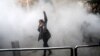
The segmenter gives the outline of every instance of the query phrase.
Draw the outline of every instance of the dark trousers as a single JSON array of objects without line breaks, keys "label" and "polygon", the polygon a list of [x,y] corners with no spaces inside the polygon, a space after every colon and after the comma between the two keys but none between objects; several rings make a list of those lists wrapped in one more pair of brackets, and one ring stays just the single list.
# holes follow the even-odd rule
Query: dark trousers
[{"label": "dark trousers", "polygon": [[[49,47],[48,43],[48,39],[43,39],[44,45],[43,43],[43,47]],[[46,55],[47,50],[44,50],[43,56],[47,56]],[[50,49],[48,49],[49,53],[48,55],[50,55],[52,53]]]}]

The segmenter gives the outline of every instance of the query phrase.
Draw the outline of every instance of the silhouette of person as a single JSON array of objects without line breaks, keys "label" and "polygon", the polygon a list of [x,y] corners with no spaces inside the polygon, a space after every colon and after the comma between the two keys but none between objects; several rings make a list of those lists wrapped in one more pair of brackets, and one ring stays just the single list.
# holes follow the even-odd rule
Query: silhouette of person
[{"label": "silhouette of person", "polygon": [[[45,11],[43,12],[44,14],[44,20],[40,19],[39,21],[39,25],[38,28],[39,34],[38,41],[42,39],[43,41],[43,47],[49,47],[48,42],[49,38],[50,40],[51,35],[48,29],[47,28],[47,21],[48,21]],[[52,53],[53,52],[49,49],[48,48],[49,54],[47,55],[51,55]],[[48,50],[44,50],[44,52],[43,56],[46,56],[46,51]]]}]

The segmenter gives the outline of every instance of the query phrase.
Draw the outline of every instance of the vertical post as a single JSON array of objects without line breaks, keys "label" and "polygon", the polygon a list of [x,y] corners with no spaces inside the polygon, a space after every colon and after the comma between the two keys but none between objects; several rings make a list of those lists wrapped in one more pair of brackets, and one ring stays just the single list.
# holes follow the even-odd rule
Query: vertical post
[{"label": "vertical post", "polygon": [[[11,44],[12,44],[12,48],[20,48],[19,43],[19,41],[12,41]],[[13,56],[21,56],[20,51],[13,51]]]},{"label": "vertical post", "polygon": [[75,56],[77,56],[77,47],[75,47],[74,52]]},{"label": "vertical post", "polygon": [[73,56],[73,48],[69,49],[71,50],[71,56]]}]

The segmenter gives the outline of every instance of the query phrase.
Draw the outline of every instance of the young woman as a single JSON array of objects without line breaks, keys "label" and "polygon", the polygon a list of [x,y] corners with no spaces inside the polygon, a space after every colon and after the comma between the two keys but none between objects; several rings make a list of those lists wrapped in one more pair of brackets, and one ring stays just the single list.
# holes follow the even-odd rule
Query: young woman
[{"label": "young woman", "polygon": [[[48,22],[47,17],[45,11],[43,12],[44,14],[44,20],[42,19],[39,20],[39,27],[38,25],[39,36],[38,41],[42,39],[43,41],[43,47],[49,47],[48,42],[49,38],[50,40],[51,35],[48,29],[47,28],[47,20]],[[47,55],[51,55],[52,54],[51,50],[47,50],[49,51],[49,54]],[[44,50],[44,52],[43,56],[46,56],[46,50]]]}]

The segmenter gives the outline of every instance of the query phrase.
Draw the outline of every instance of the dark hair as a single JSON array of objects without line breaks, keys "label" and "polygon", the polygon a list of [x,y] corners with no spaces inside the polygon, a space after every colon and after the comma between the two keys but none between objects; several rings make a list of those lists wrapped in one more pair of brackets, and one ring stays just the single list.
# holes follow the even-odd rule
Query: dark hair
[{"label": "dark hair", "polygon": [[44,20],[42,19],[40,19],[39,22],[43,22],[44,24]]}]

